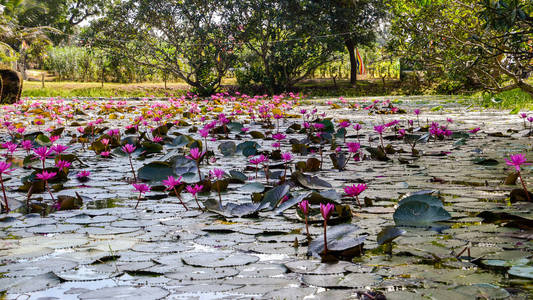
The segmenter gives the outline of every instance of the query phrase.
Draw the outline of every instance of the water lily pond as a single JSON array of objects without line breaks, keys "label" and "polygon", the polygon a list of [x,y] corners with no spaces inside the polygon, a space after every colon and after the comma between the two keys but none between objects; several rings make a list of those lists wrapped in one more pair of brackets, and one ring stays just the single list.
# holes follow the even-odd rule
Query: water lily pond
[{"label": "water lily pond", "polygon": [[[232,96],[220,94],[207,99],[188,97],[165,99],[26,99],[14,105],[2,107],[0,180],[2,184],[0,226],[0,289],[6,299],[225,299],[528,299],[533,294],[533,204],[524,188],[532,179],[530,124],[523,115],[462,105],[458,99],[426,97],[315,100],[291,94],[271,97]],[[510,156],[525,153],[525,161],[517,162]]]}]

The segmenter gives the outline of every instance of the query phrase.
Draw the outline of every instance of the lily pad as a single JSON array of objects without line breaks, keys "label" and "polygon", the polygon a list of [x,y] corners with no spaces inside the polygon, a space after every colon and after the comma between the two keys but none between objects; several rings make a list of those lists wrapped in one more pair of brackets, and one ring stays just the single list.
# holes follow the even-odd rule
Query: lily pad
[{"label": "lily pad", "polygon": [[99,299],[126,299],[153,300],[162,299],[169,295],[169,291],[159,287],[154,287],[142,286],[138,287],[126,286],[117,286],[115,287],[107,287],[84,293],[83,293],[77,297],[82,300]]},{"label": "lily pad", "polygon": [[[352,224],[343,224],[335,226],[328,226],[327,233],[328,252],[334,252],[332,254],[340,259],[350,259],[361,254],[364,241],[366,240],[367,235],[360,236],[358,233],[359,227]],[[324,238],[320,236],[310,242],[307,254],[319,258],[324,251]]]},{"label": "lily pad", "polygon": [[85,266],[81,266],[80,268],[62,272],[56,272],[55,275],[65,281],[87,281],[100,280],[112,278],[121,274],[119,273],[108,273],[98,272],[91,268]]},{"label": "lily pad", "polygon": [[435,222],[444,221],[451,219],[451,216],[443,207],[430,205],[424,202],[416,201],[411,201],[399,206],[396,210],[393,215],[394,220],[397,226],[405,226],[424,227],[433,226]]},{"label": "lily pad", "polygon": [[261,202],[259,209],[261,210],[265,209],[270,210],[272,210],[277,207],[279,203],[288,193],[291,187],[287,184],[283,184],[275,187],[265,193]]},{"label": "lily pad", "polygon": [[309,189],[315,189],[319,190],[324,189],[331,189],[333,186],[329,183],[315,176],[313,176],[305,175],[298,171],[296,171],[291,174],[291,178],[293,178],[300,184],[305,187]]},{"label": "lily pad", "polygon": [[204,268],[198,267],[184,266],[177,269],[175,273],[164,274],[165,276],[172,279],[181,280],[201,280],[216,279],[220,279],[237,275],[239,273],[238,269],[225,267],[221,268]]},{"label": "lily pad", "polygon": [[234,155],[236,152],[236,144],[232,141],[228,141],[221,143],[218,147],[222,154],[227,157],[230,156]]},{"label": "lily pad", "polygon": [[339,274],[341,275],[304,275],[302,279],[304,283],[308,285],[321,287],[328,288],[362,288],[378,286],[382,280],[380,276],[370,273],[351,273],[347,275]]},{"label": "lily pad", "polygon": [[259,257],[251,255],[245,254],[239,254],[217,253],[203,253],[196,255],[192,256],[183,258],[184,263],[188,265],[194,266],[215,268],[218,267],[229,267],[245,265],[259,261]]},{"label": "lily pad", "polygon": [[386,226],[382,231],[378,233],[377,237],[377,241],[379,245],[385,244],[390,242],[400,236],[405,235],[406,231],[393,226]]},{"label": "lily pad", "polygon": [[513,276],[524,278],[533,279],[533,266],[529,266],[523,265],[525,266],[514,266],[509,269],[508,274],[512,275]]},{"label": "lily pad", "polygon": [[347,262],[341,261],[333,263],[323,263],[319,261],[305,260],[300,261],[296,261],[287,263],[284,264],[290,271],[301,274],[313,274],[317,275],[334,274],[339,274],[345,272],[345,268],[354,264]]},{"label": "lily pad", "polygon": [[139,179],[145,181],[156,182],[160,182],[163,180],[167,179],[168,176],[174,176],[173,167],[167,162],[156,161],[145,165],[138,170],[137,173]]},{"label": "lily pad", "polygon": [[246,193],[262,193],[265,189],[265,187],[262,183],[258,182],[250,182],[252,183],[248,183],[240,187],[239,190]]}]

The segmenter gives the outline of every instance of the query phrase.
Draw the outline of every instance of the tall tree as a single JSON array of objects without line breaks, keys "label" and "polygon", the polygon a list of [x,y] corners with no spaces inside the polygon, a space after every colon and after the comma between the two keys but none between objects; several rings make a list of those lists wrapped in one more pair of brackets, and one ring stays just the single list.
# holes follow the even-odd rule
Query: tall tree
[{"label": "tall tree", "polygon": [[318,67],[332,60],[334,52],[339,48],[339,44],[329,36],[328,27],[321,22],[324,18],[324,12],[311,1],[291,0],[284,1],[252,0],[244,0],[234,6],[232,14],[232,22],[235,27],[237,41],[245,45],[241,57],[241,69],[237,74],[240,85],[259,84],[271,93],[289,90],[298,82],[310,75]]},{"label": "tall tree", "polygon": [[50,26],[25,26],[20,24],[20,15],[26,12],[42,8],[39,2],[28,0],[0,0],[0,7],[2,8],[0,14],[0,47],[5,51],[0,51],[0,62],[6,63],[15,63],[18,59],[18,63],[14,66],[26,76],[25,72],[26,68],[26,55],[30,52],[40,52],[47,45],[52,43],[48,36],[53,33],[59,33],[60,31]]},{"label": "tall tree", "polygon": [[105,0],[40,0],[37,7],[33,9],[28,9],[18,14],[19,23],[24,26],[36,27],[41,26],[50,26],[62,31],[64,34],[51,36],[56,43],[62,41],[69,40],[70,35],[74,34],[79,25],[101,15],[105,11],[106,5],[110,2]]},{"label": "tall tree", "polygon": [[231,28],[227,23],[227,15],[223,9],[228,6],[228,1],[213,0],[128,0],[118,2],[108,11],[104,17],[94,22],[89,33],[93,40],[94,45],[137,63],[158,69],[166,73],[170,73],[183,80],[194,88],[199,94],[206,95],[212,93],[219,88],[222,78],[235,59]]},{"label": "tall tree", "polygon": [[457,85],[467,86],[478,85],[486,90],[494,92],[519,88],[533,95],[533,87],[524,80],[533,70],[533,48],[531,44],[533,37],[533,3],[529,0],[467,0],[457,1],[427,0],[393,0],[391,4],[392,19],[391,23],[392,37],[389,46],[399,55],[407,58],[416,64],[420,70],[424,70],[428,76],[434,76]]},{"label": "tall tree", "polygon": [[350,80],[351,84],[355,84],[357,79],[357,61],[355,51],[356,47],[366,46],[370,46],[375,42],[377,30],[380,28],[382,21],[385,16],[385,8],[382,0],[334,0],[326,1],[314,0],[315,4],[320,6],[325,13],[324,15],[325,19],[320,23],[324,26],[328,26],[331,33],[337,35],[336,38],[343,43],[349,54],[350,60]]}]

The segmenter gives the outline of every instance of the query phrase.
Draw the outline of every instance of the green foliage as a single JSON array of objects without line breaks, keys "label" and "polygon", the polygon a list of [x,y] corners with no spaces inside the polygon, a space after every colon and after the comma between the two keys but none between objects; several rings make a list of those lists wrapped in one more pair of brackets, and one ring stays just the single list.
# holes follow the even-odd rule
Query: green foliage
[{"label": "green foliage", "polygon": [[488,91],[496,92],[515,88],[519,88],[533,95],[533,87],[524,80],[533,70],[533,66],[530,62],[533,58],[531,39],[531,30],[533,26],[532,5],[530,0],[498,0],[432,1],[410,0],[396,0],[389,2],[392,15],[390,49],[403,58],[416,70],[424,72],[423,80],[428,86],[436,82],[448,82],[437,89],[456,91],[460,89],[482,88]]},{"label": "green foliage", "polygon": [[226,7],[229,3],[220,0],[212,1],[185,0],[181,1],[166,1],[131,0],[118,2],[110,8],[105,17],[96,21],[86,35],[94,45],[128,61],[162,71],[167,74],[172,74],[190,85],[199,93],[203,95],[211,94],[219,88],[222,78],[235,59],[233,44],[224,42],[232,35],[227,19]]},{"label": "green foliage", "polygon": [[[334,53],[342,46],[336,40],[326,36],[332,32],[318,20],[324,18],[325,12],[310,2],[293,0],[280,2],[276,1],[241,1],[233,8],[232,23],[240,24],[237,33],[237,40],[245,44],[245,49],[240,56],[240,65],[236,73],[239,84],[245,87],[260,85],[272,93],[291,89],[295,84],[311,74],[314,70],[332,59]],[[308,18],[311,14],[314,18]]]},{"label": "green foliage", "polygon": [[533,96],[525,92],[520,89],[515,89],[506,91],[495,94],[485,93],[481,95],[476,95],[474,99],[477,99],[473,102],[479,105],[487,108],[510,109],[525,109],[529,110],[533,109]]},{"label": "green foliage", "polygon": [[58,76],[58,80],[93,82],[102,81],[102,71],[104,74],[104,81],[125,83],[132,82],[138,82],[150,80],[159,80],[163,78],[154,69],[147,66],[137,64],[120,56],[110,54],[98,49],[73,46],[67,46],[63,47],[50,47],[46,55],[43,60],[43,68],[52,72]]}]

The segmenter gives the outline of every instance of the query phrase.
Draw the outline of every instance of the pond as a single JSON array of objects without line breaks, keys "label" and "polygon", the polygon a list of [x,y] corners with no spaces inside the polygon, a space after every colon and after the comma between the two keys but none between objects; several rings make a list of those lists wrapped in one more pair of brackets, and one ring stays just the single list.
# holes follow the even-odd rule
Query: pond
[{"label": "pond", "polygon": [[[524,153],[531,160],[530,123],[519,115],[462,105],[457,97],[397,97],[345,99],[306,99],[294,94],[269,97],[231,96],[220,94],[204,99],[188,97],[165,99],[25,99],[14,105],[3,107],[1,136],[4,159],[12,165],[1,176],[10,211],[0,215],[0,289],[8,299],[96,299],[122,297],[133,299],[426,299],[525,299],[532,295],[533,212],[514,167],[505,164],[512,154]],[[526,184],[530,179],[532,165],[522,164],[520,174]],[[328,215],[326,204],[335,205]]]}]

